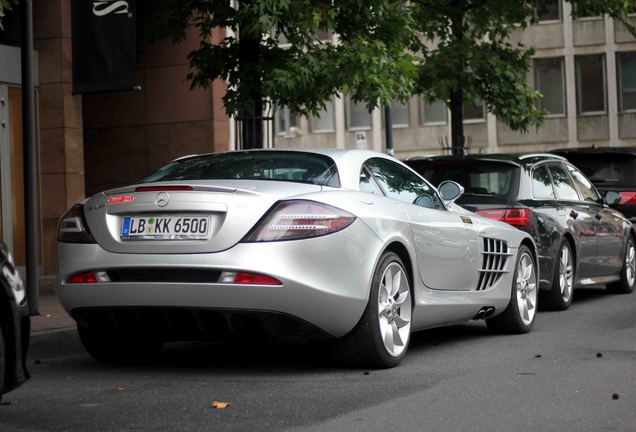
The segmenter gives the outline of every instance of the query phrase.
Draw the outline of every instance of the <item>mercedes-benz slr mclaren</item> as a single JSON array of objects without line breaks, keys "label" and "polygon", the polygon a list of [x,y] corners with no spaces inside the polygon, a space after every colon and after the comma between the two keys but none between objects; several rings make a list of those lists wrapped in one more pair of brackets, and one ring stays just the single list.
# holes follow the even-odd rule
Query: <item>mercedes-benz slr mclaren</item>
[{"label": "mercedes-benz slr mclaren", "polygon": [[200,340],[213,341],[249,337],[283,340],[331,340],[334,354],[352,366],[387,367],[396,366],[406,353],[412,331],[483,318],[492,330],[525,334],[533,327],[536,309],[538,271],[535,245],[529,235],[509,225],[474,215],[452,204],[463,193],[460,185],[447,181],[437,189],[404,164],[386,155],[366,150],[259,150],[190,156],[173,161],[137,184],[99,193],[72,207],[60,221],[58,237],[59,276],[58,295],[64,307],[76,321],[83,346],[97,359],[109,361],[156,353],[164,342]]}]

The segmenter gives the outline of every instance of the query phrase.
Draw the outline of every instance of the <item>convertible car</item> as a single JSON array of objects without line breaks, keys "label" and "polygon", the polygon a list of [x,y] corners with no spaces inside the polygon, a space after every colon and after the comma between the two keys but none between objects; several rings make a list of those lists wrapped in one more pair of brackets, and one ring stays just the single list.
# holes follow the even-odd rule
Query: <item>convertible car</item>
[{"label": "convertible car", "polygon": [[80,338],[90,355],[108,362],[153,354],[167,341],[210,340],[256,337],[278,340],[333,340],[333,353],[352,366],[389,367],[397,365],[406,353],[412,331],[483,318],[492,330],[510,333],[528,333],[535,321],[538,274],[536,248],[531,236],[507,224],[474,215],[452,204],[463,193],[459,184],[447,181],[436,189],[406,165],[384,154],[363,150],[260,150],[189,156],[172,162],[135,185],[102,192],[71,208],[60,222],[58,237],[59,276],[58,295],[64,307],[77,322]]}]

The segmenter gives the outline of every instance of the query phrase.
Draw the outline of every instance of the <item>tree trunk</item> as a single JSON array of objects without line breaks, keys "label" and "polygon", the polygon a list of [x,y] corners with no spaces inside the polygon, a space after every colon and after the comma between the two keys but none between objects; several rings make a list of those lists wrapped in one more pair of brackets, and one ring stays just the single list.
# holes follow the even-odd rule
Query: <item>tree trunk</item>
[{"label": "tree trunk", "polygon": [[451,150],[453,155],[464,155],[464,141],[463,110],[463,92],[461,88],[456,88],[451,94],[450,100],[451,122]]},{"label": "tree trunk", "polygon": [[252,34],[247,31],[241,32],[240,27],[253,29],[258,24],[245,22],[239,24],[239,71],[240,91],[249,101],[238,114],[240,136],[239,141],[241,149],[248,149],[263,148],[263,101],[261,81],[261,71],[259,65],[260,50],[261,46],[260,34]]}]

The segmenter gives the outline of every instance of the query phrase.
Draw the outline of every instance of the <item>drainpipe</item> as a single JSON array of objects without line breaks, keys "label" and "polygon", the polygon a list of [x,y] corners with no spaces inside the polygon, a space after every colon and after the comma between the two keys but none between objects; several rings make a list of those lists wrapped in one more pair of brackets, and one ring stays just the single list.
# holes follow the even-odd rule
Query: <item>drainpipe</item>
[{"label": "drainpipe", "polygon": [[25,227],[26,272],[27,300],[31,316],[39,314],[39,305],[38,242],[37,235],[38,219],[37,221],[36,150],[34,136],[34,95],[33,72],[33,21],[32,0],[20,0],[21,41],[21,72],[22,94],[22,124],[24,163]]}]

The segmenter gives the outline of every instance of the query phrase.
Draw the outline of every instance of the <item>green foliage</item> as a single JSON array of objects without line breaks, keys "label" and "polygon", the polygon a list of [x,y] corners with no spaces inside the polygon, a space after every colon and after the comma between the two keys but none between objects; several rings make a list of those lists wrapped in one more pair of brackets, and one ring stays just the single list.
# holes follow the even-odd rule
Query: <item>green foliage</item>
[{"label": "green foliage", "polygon": [[3,28],[3,22],[2,22],[5,15],[5,11],[13,9],[12,8],[12,6],[18,3],[18,0],[0,0],[0,30],[4,29]]},{"label": "green foliage", "polygon": [[[386,104],[395,98],[405,101],[413,94],[420,93],[430,101],[439,99],[449,102],[452,95],[462,94],[465,101],[472,101],[478,97],[485,101],[488,109],[513,129],[524,131],[540,125],[547,113],[536,107],[541,94],[528,86],[526,78],[533,53],[532,49],[510,43],[511,33],[538,21],[542,0],[340,0],[243,0],[236,9],[229,0],[165,0],[157,28],[177,41],[184,39],[189,26],[198,28],[200,44],[189,56],[192,71],[189,77],[193,86],[207,86],[217,77],[226,80],[230,86],[224,100],[227,112],[233,114],[257,111],[254,99],[267,98],[277,105],[286,105],[299,114],[317,113],[332,95],[348,92],[355,101],[364,101],[369,109]],[[627,16],[634,4],[633,0],[568,0],[576,6],[576,14],[606,14],[627,23]],[[336,42],[319,40],[315,34],[328,29],[338,35]],[[220,41],[209,37],[215,28],[226,28],[233,31]],[[454,124],[462,122],[461,112],[453,110]],[[289,43],[279,47],[279,37],[284,37]]]},{"label": "green foliage", "polygon": [[[215,77],[227,80],[229,87],[224,101],[227,112],[234,114],[251,111],[254,95],[261,95],[279,105],[287,105],[293,110],[302,114],[319,112],[330,97],[341,92],[350,92],[355,101],[365,101],[370,109],[380,104],[387,104],[394,96],[406,100],[413,91],[417,69],[411,57],[404,50],[411,42],[409,15],[400,6],[399,2],[383,0],[358,0],[342,2],[329,2],[322,0],[242,0],[238,9],[234,9],[229,1],[209,0],[170,0],[156,27],[177,41],[185,37],[188,26],[193,25],[200,31],[200,45],[189,57],[193,72],[189,76],[193,86],[207,86]],[[210,40],[211,30],[218,27],[229,28],[234,32],[219,42]],[[318,40],[316,34],[327,29],[339,35],[338,42]],[[279,37],[285,37],[290,43],[279,47]],[[251,49],[244,49],[249,40],[257,42]]]}]

